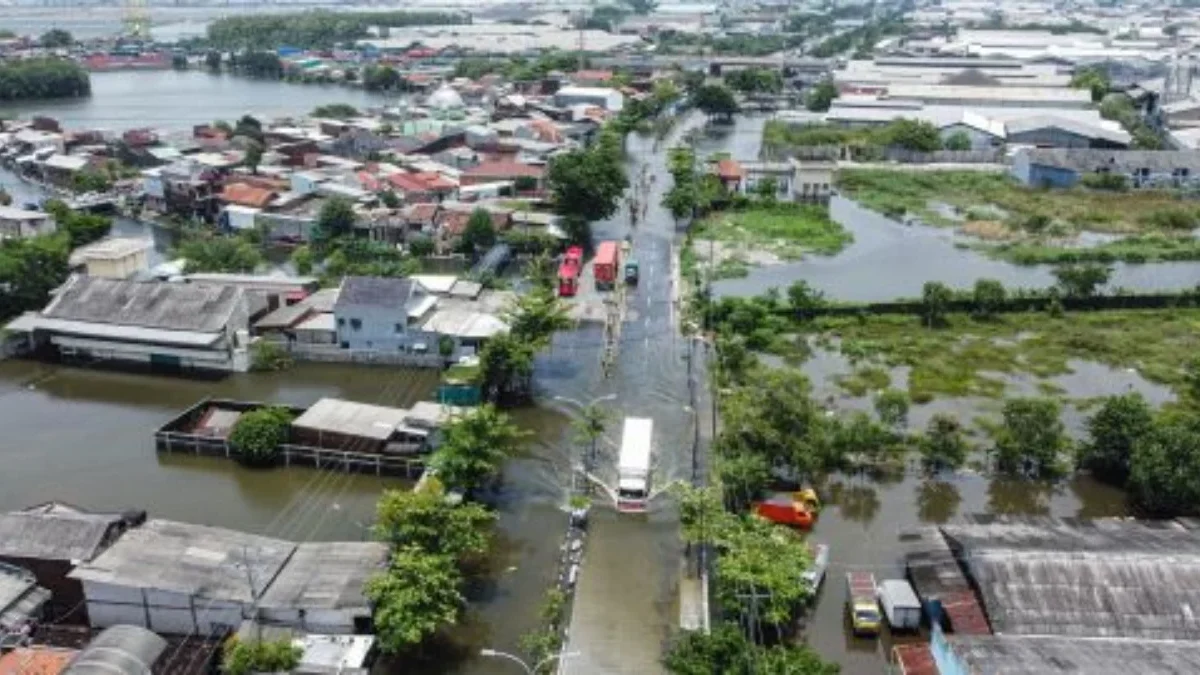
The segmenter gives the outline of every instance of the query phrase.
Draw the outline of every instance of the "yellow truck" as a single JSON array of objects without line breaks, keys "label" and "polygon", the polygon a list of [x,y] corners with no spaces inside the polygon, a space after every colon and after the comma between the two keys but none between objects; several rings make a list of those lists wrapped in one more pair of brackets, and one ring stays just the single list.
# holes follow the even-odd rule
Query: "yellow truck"
[{"label": "yellow truck", "polygon": [[876,636],[880,632],[882,619],[876,596],[877,590],[874,576],[869,572],[853,571],[847,573],[848,608],[853,634],[860,636]]}]

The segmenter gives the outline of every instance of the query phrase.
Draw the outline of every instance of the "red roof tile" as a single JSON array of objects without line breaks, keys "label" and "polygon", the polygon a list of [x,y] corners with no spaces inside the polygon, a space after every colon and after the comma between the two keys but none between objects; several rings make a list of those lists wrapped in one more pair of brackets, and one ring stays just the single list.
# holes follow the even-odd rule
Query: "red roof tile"
[{"label": "red roof tile", "polygon": [[941,607],[947,617],[951,631],[958,634],[975,635],[988,635],[992,633],[989,623],[980,605],[976,594],[970,590],[962,590],[943,595],[940,599]]},{"label": "red roof tile", "polygon": [[72,650],[32,647],[30,648],[19,648],[0,656],[0,675],[58,675],[65,670],[68,664],[77,652]]},{"label": "red roof tile", "polygon": [[434,203],[418,203],[412,205],[408,210],[406,215],[410,222],[419,222],[424,223],[432,221],[438,210],[438,204]]},{"label": "red roof tile", "polygon": [[893,652],[895,660],[900,667],[900,675],[938,675],[939,671],[928,643],[922,642],[920,643],[898,645],[894,647]]},{"label": "red roof tile", "polygon": [[543,166],[511,162],[496,161],[483,163],[465,170],[463,176],[479,178],[487,178],[506,179],[520,177],[526,177],[541,178],[545,170]]},{"label": "red roof tile", "polygon": [[428,185],[415,174],[405,173],[394,173],[387,176],[387,181],[395,187],[405,193],[418,193],[430,191]]},{"label": "red roof tile", "polygon": [[573,78],[577,81],[608,81],[612,79],[614,75],[612,71],[606,70],[581,70],[574,73]]},{"label": "red roof tile", "polygon": [[219,198],[223,201],[244,206],[262,208],[268,205],[276,196],[275,191],[255,187],[242,183],[233,183],[225,186]]},{"label": "red roof tile", "polygon": [[744,174],[743,170],[740,164],[735,160],[729,158],[720,160],[717,164],[717,172],[720,179],[724,181],[740,180]]}]

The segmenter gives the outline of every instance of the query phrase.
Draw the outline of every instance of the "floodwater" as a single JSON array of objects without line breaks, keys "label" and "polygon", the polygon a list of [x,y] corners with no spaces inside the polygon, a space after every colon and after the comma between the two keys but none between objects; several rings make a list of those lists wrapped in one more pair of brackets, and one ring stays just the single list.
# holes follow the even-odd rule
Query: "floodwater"
[{"label": "floodwater", "polygon": [[[893,300],[898,297],[919,297],[925,281],[940,281],[954,288],[969,288],[980,278],[998,279],[1007,287],[1041,288],[1055,284],[1051,266],[1021,266],[994,259],[973,250],[959,247],[952,229],[921,225],[904,225],[840,196],[831,201],[831,217],[854,235],[854,242],[835,257],[811,256],[799,262],[751,268],[748,277],[715,281],[712,288],[717,296],[752,296],[772,287],[784,288],[802,279],[833,299],[864,302]],[[1187,261],[1146,264],[1114,264],[1110,287],[1145,291],[1193,288],[1200,279],[1200,263]],[[732,125],[712,128],[698,140],[699,156],[726,151],[739,160],[757,160],[761,147],[761,133],[767,116],[742,116]]]},{"label": "floodwater", "polygon": [[238,118],[247,113],[273,117],[306,115],[317,106],[334,103],[346,103],[361,108],[384,105],[389,99],[360,89],[334,85],[303,85],[271,80],[261,80],[194,69],[188,71],[108,72],[91,74],[92,94],[89,98],[0,103],[0,117],[25,117],[40,115],[57,119],[65,128],[76,130],[95,129],[118,132],[131,128],[149,127],[160,131],[177,132],[189,131],[194,125]]},{"label": "floodwater", "polygon": [[[722,280],[713,283],[716,295],[744,296],[757,294],[770,287],[784,288],[801,279],[835,299],[866,302],[891,300],[900,297],[919,297],[926,281],[940,281],[954,288],[969,289],[980,278],[998,279],[1007,287],[1043,288],[1055,284],[1051,266],[1022,266],[991,258],[979,252],[957,246],[952,230],[922,225],[904,225],[867,209],[844,197],[835,196],[831,202],[831,216],[853,234],[855,242],[833,257],[811,256],[800,262],[753,268],[746,278]],[[1114,263],[1110,287],[1147,291],[1191,288],[1200,280],[1200,263],[1184,261],[1147,264]],[[886,274],[886,283],[881,283],[880,273]]]}]

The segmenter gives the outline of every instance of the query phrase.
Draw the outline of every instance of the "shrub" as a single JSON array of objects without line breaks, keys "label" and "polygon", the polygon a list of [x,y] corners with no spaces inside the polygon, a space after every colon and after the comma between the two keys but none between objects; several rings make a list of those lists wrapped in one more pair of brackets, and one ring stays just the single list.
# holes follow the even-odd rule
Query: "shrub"
[{"label": "shrub", "polygon": [[289,426],[293,418],[292,413],[284,407],[268,406],[245,413],[239,418],[229,438],[230,444],[236,449],[239,462],[249,466],[268,466],[274,463],[279,452],[279,446],[287,440]]},{"label": "shrub", "polygon": [[292,645],[290,640],[250,642],[232,638],[224,645],[221,670],[228,675],[248,675],[252,673],[271,672],[288,672],[297,667],[303,654],[303,650]]},{"label": "shrub", "polygon": [[1082,186],[1090,189],[1099,190],[1118,191],[1123,192],[1128,190],[1129,185],[1128,178],[1122,174],[1100,173],[1091,173],[1083,176],[1080,182]]},{"label": "shrub", "polygon": [[280,371],[291,367],[295,363],[285,347],[275,341],[260,339],[251,346],[251,370],[261,372]]}]

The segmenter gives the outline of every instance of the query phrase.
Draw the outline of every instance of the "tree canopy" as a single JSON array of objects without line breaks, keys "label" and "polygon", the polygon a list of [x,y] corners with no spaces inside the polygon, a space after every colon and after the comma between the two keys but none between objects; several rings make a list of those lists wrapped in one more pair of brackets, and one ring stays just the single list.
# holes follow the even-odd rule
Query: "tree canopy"
[{"label": "tree canopy", "polygon": [[302,12],[227,16],[209,23],[207,34],[209,44],[218,49],[273,49],[284,46],[303,48],[332,48],[338,44],[353,41],[367,37],[369,26],[401,27],[416,25],[444,25],[464,22],[463,14],[448,12],[419,12],[397,11],[371,12],[334,12],[321,10]]},{"label": "tree canopy", "polygon": [[430,458],[430,465],[436,470],[438,479],[448,488],[461,490],[469,493],[482,488],[497,475],[505,459],[520,452],[524,446],[527,434],[515,426],[509,417],[492,406],[485,404],[451,420],[443,429],[441,443]]},{"label": "tree canopy", "polygon": [[222,654],[221,671],[227,675],[250,675],[257,673],[289,672],[298,666],[304,650],[294,646],[290,640],[266,641],[245,641],[233,636],[225,643]]},{"label": "tree canopy", "polygon": [[287,441],[290,424],[294,415],[286,408],[278,406],[266,406],[242,414],[238,419],[229,437],[229,443],[237,450],[239,461],[249,465],[265,465],[273,463],[278,453],[278,446]]},{"label": "tree canopy", "polygon": [[386,653],[400,653],[418,645],[441,628],[454,624],[464,603],[461,593],[462,576],[454,560],[444,556],[434,555],[416,548],[404,548],[394,554],[387,572],[372,578],[366,583],[365,594],[374,607],[374,623],[381,649]]},{"label": "tree canopy", "polygon": [[692,101],[696,108],[710,116],[730,117],[738,112],[740,108],[734,96],[734,92],[724,85],[714,84],[700,86],[692,96]]},{"label": "tree canopy", "polygon": [[461,238],[460,247],[462,251],[472,258],[476,258],[485,253],[494,245],[497,239],[497,233],[490,214],[484,209],[476,208],[471,214],[467,222]]},{"label": "tree canopy", "polygon": [[373,529],[376,537],[388,543],[395,549],[415,547],[432,554],[444,556],[457,561],[486,552],[489,542],[488,530],[496,518],[480,504],[465,502],[455,505],[448,503],[443,494],[436,490],[386,490],[377,504],[376,522]]},{"label": "tree canopy", "polygon": [[621,140],[614,133],[605,131],[592,146],[557,155],[551,162],[547,174],[548,187],[554,201],[556,212],[564,216],[580,218],[588,222],[605,218],[616,211],[620,198],[628,184],[621,158]]},{"label": "tree canopy", "polygon": [[69,98],[88,96],[91,92],[90,78],[86,70],[73,61],[55,58],[32,58],[30,59],[9,59],[0,61],[0,101],[13,101],[26,99]]},{"label": "tree canopy", "polygon": [[995,449],[997,466],[1000,471],[1012,474],[1043,477],[1055,475],[1061,471],[1061,461],[1070,444],[1060,417],[1060,405],[1054,399],[1042,398],[1017,398],[1006,400],[1003,409],[1003,422],[996,435]]},{"label": "tree canopy", "polygon": [[665,668],[673,675],[760,675],[766,673],[784,675],[837,675],[841,670],[837,664],[825,661],[810,647],[784,644],[767,647],[756,645],[733,623],[717,624],[708,634],[696,631],[684,631],[673,642],[664,660]]}]

